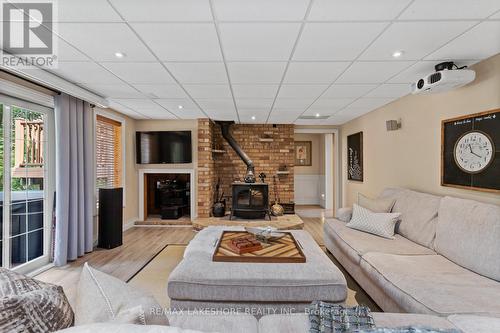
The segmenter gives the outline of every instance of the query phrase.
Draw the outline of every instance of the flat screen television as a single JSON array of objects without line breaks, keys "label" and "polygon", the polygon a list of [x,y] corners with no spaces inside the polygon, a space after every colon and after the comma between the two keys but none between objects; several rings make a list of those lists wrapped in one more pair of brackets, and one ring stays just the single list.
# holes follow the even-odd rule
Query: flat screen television
[{"label": "flat screen television", "polygon": [[156,132],[136,132],[136,159],[138,164],[155,164],[178,163],[192,163],[192,152],[191,131],[158,131]]}]

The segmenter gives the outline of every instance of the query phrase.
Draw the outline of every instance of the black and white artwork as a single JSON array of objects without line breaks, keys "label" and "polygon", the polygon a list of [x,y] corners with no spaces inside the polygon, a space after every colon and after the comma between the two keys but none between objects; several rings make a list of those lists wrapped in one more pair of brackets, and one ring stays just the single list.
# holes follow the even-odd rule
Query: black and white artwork
[{"label": "black and white artwork", "polygon": [[359,132],[354,134],[347,136],[347,150],[348,172],[348,180],[363,181],[363,132]]}]

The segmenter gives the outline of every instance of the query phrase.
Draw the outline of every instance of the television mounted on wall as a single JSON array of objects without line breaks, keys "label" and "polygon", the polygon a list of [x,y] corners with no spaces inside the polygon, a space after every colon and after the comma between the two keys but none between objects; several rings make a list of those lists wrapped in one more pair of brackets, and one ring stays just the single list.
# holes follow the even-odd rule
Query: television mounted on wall
[{"label": "television mounted on wall", "polygon": [[138,164],[165,164],[188,163],[192,163],[192,146],[191,131],[152,131],[150,132],[136,132],[136,160]]}]

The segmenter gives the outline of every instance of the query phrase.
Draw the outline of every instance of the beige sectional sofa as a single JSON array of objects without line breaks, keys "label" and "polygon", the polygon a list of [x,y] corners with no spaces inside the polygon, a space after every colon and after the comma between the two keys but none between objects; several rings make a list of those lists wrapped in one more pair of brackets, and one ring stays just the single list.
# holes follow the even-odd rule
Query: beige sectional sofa
[{"label": "beige sectional sofa", "polygon": [[442,197],[405,189],[385,189],[379,197],[395,199],[392,211],[402,213],[394,241],[345,227],[349,216],[345,209],[341,210],[339,218],[327,220],[324,226],[325,246],[381,308],[387,312],[404,312],[447,316],[455,314],[467,314],[500,317],[500,206],[450,197]]}]

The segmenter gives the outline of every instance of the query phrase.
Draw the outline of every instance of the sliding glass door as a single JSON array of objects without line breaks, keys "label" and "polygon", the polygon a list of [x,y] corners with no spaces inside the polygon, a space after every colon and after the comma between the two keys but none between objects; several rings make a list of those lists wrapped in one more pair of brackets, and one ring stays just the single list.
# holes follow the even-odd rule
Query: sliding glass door
[{"label": "sliding glass door", "polygon": [[1,123],[0,128],[0,157],[2,162],[1,169],[1,194],[2,224],[0,242],[2,246],[2,255],[1,262],[2,266],[24,272],[29,272],[49,262],[53,193],[53,166],[52,162],[53,150],[53,110],[48,108],[0,96]]}]

